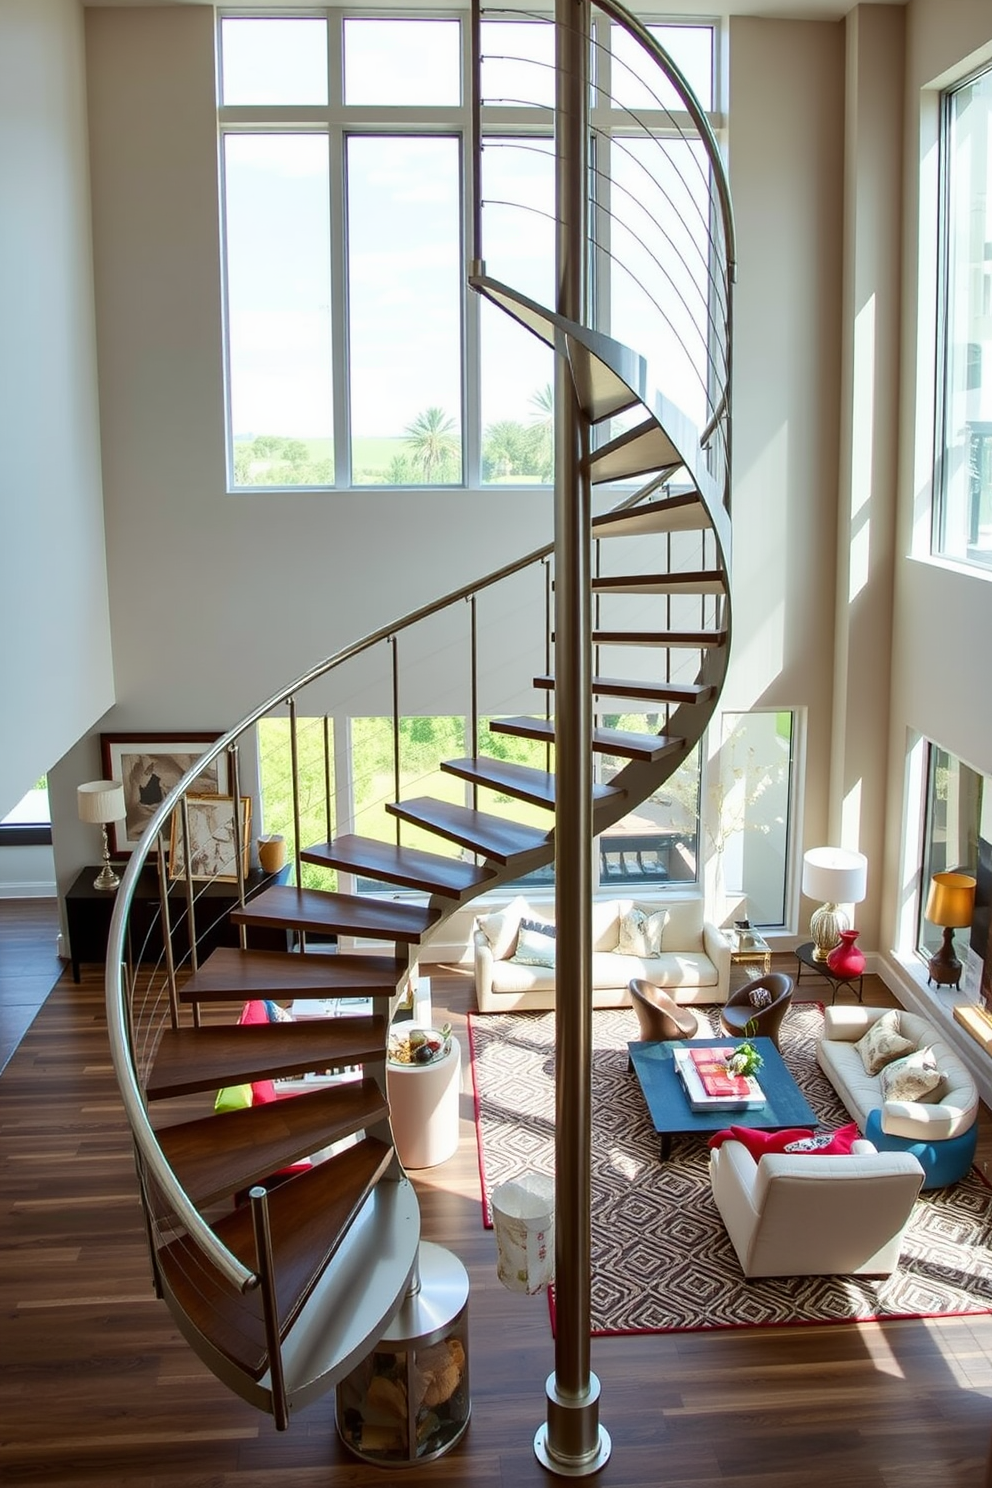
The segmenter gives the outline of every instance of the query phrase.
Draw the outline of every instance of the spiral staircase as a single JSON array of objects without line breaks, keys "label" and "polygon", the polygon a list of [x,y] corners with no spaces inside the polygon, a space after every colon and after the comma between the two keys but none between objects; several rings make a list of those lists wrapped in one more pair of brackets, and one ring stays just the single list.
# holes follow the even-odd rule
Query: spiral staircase
[{"label": "spiral staircase", "polygon": [[[335,1385],[375,1344],[396,1314],[415,1272],[420,1231],[417,1197],[392,1145],[385,1073],[388,1027],[418,962],[446,919],[474,899],[555,860],[555,820],[573,804],[556,795],[553,603],[547,601],[546,670],[533,678],[534,713],[489,719],[491,732],[538,742],[543,768],[488,755],[476,703],[475,600],[525,571],[538,573],[550,593],[556,582],[551,544],[347,647],[270,699],[218,740],[156,811],[119,889],[108,951],[108,1017],[114,1062],[133,1136],[156,1288],[193,1348],[219,1378],[285,1428],[292,1412]],[[640,355],[598,330],[532,300],[486,272],[481,252],[472,264],[470,285],[554,349],[567,369],[589,448],[586,473],[594,486],[622,487],[622,500],[592,518],[593,751],[609,760],[609,778],[593,788],[592,827],[601,834],[657,790],[696,746],[716,706],[727,667],[730,635],[729,400],[733,234],[723,167],[706,119],[674,64],[640,24],[610,0],[601,10],[636,41],[643,61],[682,102],[665,113],[678,137],[697,144],[706,186],[703,295],[696,362],[705,418],[694,423]],[[468,601],[472,608],[471,754],[439,762],[441,771],[465,783],[464,803],[402,794],[396,769],[395,842],[349,833],[301,843],[297,718],[311,688],[337,669],[388,648],[397,681],[397,638]],[[175,830],[189,846],[189,793],[207,764],[224,758],[234,799],[242,796],[243,745],[263,717],[287,713],[296,828],[294,878],[246,894],[240,817],[234,823],[239,905],[230,917],[235,941],[202,953],[217,931],[201,880],[170,880],[166,841]],[[295,998],[371,998],[370,1015],[241,1025],[236,1020],[244,1002]],[[353,1079],[217,1115],[212,1103],[219,1088],[345,1069]],[[161,955],[139,945],[128,923],[134,890],[146,859],[158,856]],[[641,731],[600,726],[599,711],[621,699],[644,708],[660,727]],[[381,891],[348,893],[301,884],[315,872],[372,881]],[[479,808],[480,791],[527,804],[526,820]],[[686,225],[660,212],[656,229],[670,245]],[[403,844],[410,827],[437,840],[437,852]],[[625,623],[625,599],[652,622]],[[252,949],[274,934],[294,949]],[[652,133],[631,113],[631,133]]]}]

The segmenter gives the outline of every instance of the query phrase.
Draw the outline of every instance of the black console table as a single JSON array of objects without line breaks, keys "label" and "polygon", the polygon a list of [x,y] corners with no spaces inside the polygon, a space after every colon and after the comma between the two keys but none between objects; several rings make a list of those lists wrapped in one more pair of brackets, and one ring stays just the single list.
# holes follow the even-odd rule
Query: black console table
[{"label": "black console table", "polygon": [[[99,865],[83,869],[67,892],[65,906],[73,979],[79,983],[81,963],[105,963],[110,922],[117,893],[96,889],[93,883],[100,870]],[[194,924],[200,959],[219,946],[239,946],[239,930],[229,922],[229,914],[238,904],[237,883],[194,882]],[[129,960],[156,961],[163,953],[158,869],[154,865],[143,868],[134,895],[129,919],[127,953]],[[187,892],[185,880],[170,880],[168,892],[174,951],[177,962],[189,953]],[[259,927],[247,927],[248,944],[252,949],[288,950],[286,932]],[[287,881],[290,871],[290,864],[272,875],[253,868],[245,880],[246,900],[268,885]]]},{"label": "black console table", "polygon": [[859,1003],[863,1003],[863,973],[856,977],[847,977],[838,975],[831,970],[826,962],[814,959],[814,943],[810,941],[801,945],[795,951],[798,963],[796,982],[797,987],[801,979],[804,967],[827,980],[832,986],[831,1006],[840,988],[846,985],[856,997]]}]

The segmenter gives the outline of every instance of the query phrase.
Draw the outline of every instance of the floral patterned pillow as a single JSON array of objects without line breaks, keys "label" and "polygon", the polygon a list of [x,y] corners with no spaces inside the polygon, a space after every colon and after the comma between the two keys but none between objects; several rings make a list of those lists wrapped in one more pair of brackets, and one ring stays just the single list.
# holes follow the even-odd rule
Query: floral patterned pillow
[{"label": "floral patterned pillow", "polygon": [[866,1073],[870,1075],[876,1075],[891,1062],[913,1052],[916,1046],[913,1041],[902,1036],[899,1031],[897,1010],[893,1009],[886,1013],[873,1024],[855,1046],[860,1054]]},{"label": "floral patterned pillow", "polygon": [[921,1101],[937,1089],[944,1077],[938,1066],[932,1049],[924,1048],[885,1066],[881,1074],[882,1095],[885,1101],[899,1101],[908,1102]]},{"label": "floral patterned pillow", "polygon": [[661,954],[663,931],[669,919],[667,910],[649,914],[635,907],[623,914],[620,919],[618,953],[643,958],[654,958]]}]

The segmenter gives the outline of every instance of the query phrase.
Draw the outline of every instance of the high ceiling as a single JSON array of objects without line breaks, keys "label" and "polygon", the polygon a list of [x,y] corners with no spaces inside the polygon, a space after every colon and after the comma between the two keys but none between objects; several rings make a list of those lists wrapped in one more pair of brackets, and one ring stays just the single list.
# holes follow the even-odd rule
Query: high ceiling
[{"label": "high ceiling", "polygon": [[[714,5],[711,0],[678,0],[678,4],[630,5],[635,12],[650,17],[669,15],[676,18],[693,16],[746,15],[783,19],[839,19],[855,7],[856,0],[723,0],[722,4]],[[387,8],[391,10],[418,9],[429,3],[431,9],[464,9],[468,0],[377,0],[351,0],[351,8],[362,9]],[[217,0],[81,0],[84,6],[106,5],[117,8],[137,8],[167,5],[214,4]],[[236,0],[236,9],[242,12],[255,9],[270,11],[279,8],[279,0]],[[536,9],[533,0],[518,0],[519,8]],[[502,8],[516,8],[512,0],[503,0]],[[869,0],[869,3],[891,3],[891,0]]]}]

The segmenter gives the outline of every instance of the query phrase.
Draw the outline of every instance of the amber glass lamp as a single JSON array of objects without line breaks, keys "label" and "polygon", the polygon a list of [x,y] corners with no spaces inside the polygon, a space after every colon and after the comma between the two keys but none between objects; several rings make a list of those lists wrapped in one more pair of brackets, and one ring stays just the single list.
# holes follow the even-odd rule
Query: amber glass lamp
[{"label": "amber glass lamp", "polygon": [[954,951],[953,929],[971,926],[977,880],[969,875],[956,872],[941,872],[932,877],[924,917],[933,924],[943,927],[942,943],[928,963],[928,982],[959,987],[962,966]]}]

